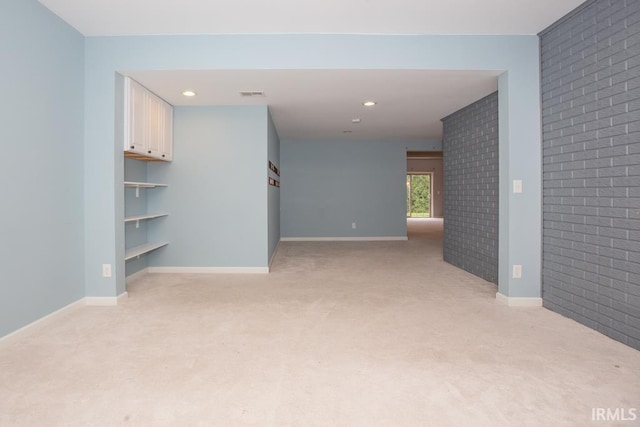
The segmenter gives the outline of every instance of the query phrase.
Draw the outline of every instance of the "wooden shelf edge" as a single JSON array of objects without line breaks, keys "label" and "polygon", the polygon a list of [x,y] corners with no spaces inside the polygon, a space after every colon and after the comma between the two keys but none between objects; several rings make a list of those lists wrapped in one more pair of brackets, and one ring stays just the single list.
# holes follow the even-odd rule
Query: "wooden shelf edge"
[{"label": "wooden shelf edge", "polygon": [[125,251],[125,261],[129,260],[136,257],[143,255],[157,249],[167,245],[170,242],[151,242],[153,243],[148,243],[131,248]]},{"label": "wooden shelf edge", "polygon": [[137,160],[151,162],[167,162],[172,161],[169,159],[164,159],[160,158],[152,157],[145,155],[128,151],[124,151],[124,156],[132,159]]}]

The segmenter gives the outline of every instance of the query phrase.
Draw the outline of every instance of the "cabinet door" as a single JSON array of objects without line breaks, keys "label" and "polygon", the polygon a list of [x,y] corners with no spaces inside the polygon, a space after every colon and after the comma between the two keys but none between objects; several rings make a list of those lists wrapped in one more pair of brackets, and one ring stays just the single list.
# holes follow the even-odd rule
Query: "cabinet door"
[{"label": "cabinet door", "polygon": [[147,93],[146,89],[131,79],[126,79],[125,86],[127,88],[125,96],[127,104],[125,122],[125,150],[142,154],[146,154],[147,128],[145,124],[146,119],[147,97]]},{"label": "cabinet door", "polygon": [[148,94],[147,125],[148,130],[147,147],[147,154],[152,157],[157,157],[162,158],[161,154],[163,149],[164,143],[163,139],[164,131],[164,110],[163,105],[164,101],[158,97],[152,94]]},{"label": "cabinet door", "polygon": [[172,160],[173,146],[173,109],[171,105],[163,101],[163,122],[164,126],[163,133],[163,142],[164,142],[161,156],[163,160],[170,161]]}]

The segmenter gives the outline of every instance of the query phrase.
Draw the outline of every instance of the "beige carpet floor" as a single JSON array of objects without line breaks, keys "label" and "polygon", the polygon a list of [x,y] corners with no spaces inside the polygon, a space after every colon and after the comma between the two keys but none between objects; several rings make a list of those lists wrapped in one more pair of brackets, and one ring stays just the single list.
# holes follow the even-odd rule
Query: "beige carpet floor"
[{"label": "beige carpet floor", "polygon": [[640,353],[544,308],[511,308],[495,303],[496,286],[444,263],[441,256],[441,220],[412,221],[409,241],[381,242],[282,242],[269,275],[147,275],[129,286],[129,298],[117,307],[82,307],[0,342],[0,426],[534,426],[610,425],[601,421],[592,423],[593,408],[640,408]]}]

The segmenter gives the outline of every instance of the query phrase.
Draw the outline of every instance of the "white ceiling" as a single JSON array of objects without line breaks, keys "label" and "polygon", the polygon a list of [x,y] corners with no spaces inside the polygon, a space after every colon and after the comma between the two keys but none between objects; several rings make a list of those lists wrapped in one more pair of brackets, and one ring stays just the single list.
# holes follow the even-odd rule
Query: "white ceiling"
[{"label": "white ceiling", "polygon": [[164,34],[218,34],[315,33],[351,34],[536,34],[585,0],[327,0],[108,0],[39,0],[47,7],[86,36]]},{"label": "white ceiling", "polygon": [[[135,71],[126,73],[173,105],[268,105],[281,139],[310,139],[314,140],[355,139],[401,140],[410,139],[440,139],[442,133],[441,118],[497,90],[497,71],[435,71],[401,70],[217,70],[213,71]],[[240,91],[264,91],[266,97],[248,98],[240,96]],[[197,92],[197,97],[187,98],[181,94],[187,88]],[[378,101],[377,106],[365,108],[361,103],[366,100]],[[352,119],[361,118],[361,123],[353,124]]]},{"label": "white ceiling", "polygon": [[[337,70],[212,70],[208,71],[133,71],[125,72],[174,105],[269,105],[281,139],[441,139],[442,133],[441,118],[496,90],[499,71]],[[86,36],[183,34],[537,34],[585,0],[386,0],[179,0],[39,0],[47,7]],[[239,91],[264,91],[267,97],[254,99],[240,98]],[[367,110],[360,104],[366,99],[375,99],[380,104]],[[180,93],[189,87],[199,93],[195,98],[185,98]],[[350,123],[353,118],[361,118],[361,124]]]}]

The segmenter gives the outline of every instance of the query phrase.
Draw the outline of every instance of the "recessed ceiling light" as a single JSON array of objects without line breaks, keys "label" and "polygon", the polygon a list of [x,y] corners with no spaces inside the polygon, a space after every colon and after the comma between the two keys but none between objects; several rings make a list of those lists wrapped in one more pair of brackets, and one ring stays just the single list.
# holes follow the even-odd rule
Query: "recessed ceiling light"
[{"label": "recessed ceiling light", "polygon": [[195,92],[191,90],[186,90],[182,92],[183,95],[187,97],[191,97],[196,96],[196,92]]},{"label": "recessed ceiling light", "polygon": [[378,103],[374,101],[365,101],[364,103],[363,101],[363,106],[369,107],[374,106]]},{"label": "recessed ceiling light", "polygon": [[351,120],[353,122],[351,123],[358,124],[362,121],[361,120],[360,118],[355,118]]}]

